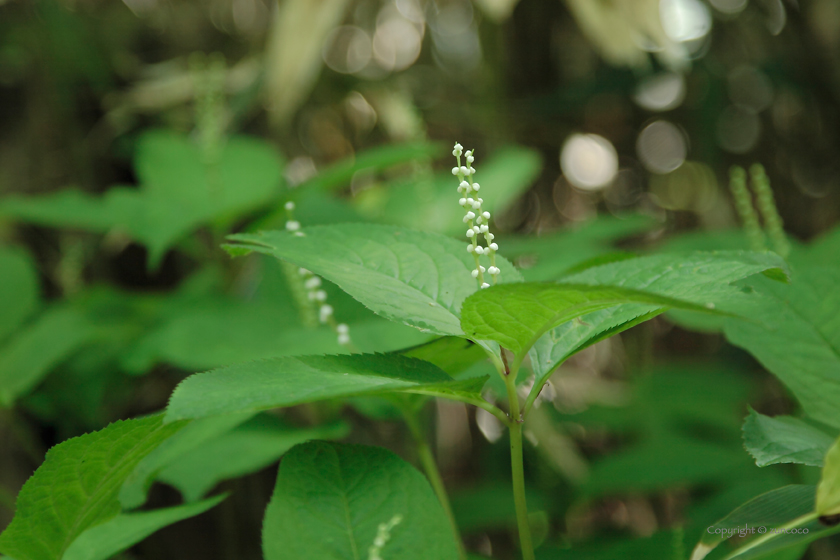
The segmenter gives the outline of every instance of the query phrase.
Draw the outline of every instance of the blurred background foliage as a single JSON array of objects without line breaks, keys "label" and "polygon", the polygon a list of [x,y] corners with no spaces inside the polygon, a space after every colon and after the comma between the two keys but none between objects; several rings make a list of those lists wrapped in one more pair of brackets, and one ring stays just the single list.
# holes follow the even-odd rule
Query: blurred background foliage
[{"label": "blurred background foliage", "polygon": [[[0,528],[11,520],[14,496],[51,445],[113,421],[162,409],[175,384],[189,372],[277,355],[344,351],[329,328],[317,325],[292,273],[276,261],[255,256],[232,261],[218,248],[228,232],[284,227],[284,201],[293,200],[302,225],[371,220],[457,235],[461,226],[446,148],[456,140],[475,150],[486,207],[494,213],[502,254],[518,262],[527,280],[553,280],[585,261],[621,250],[748,248],[727,187],[729,166],[763,162],[791,242],[799,246],[833,227],[839,215],[840,4],[831,0],[228,0],[192,1],[0,0],[0,413]],[[782,464],[759,469],[742,448],[740,429],[749,404],[764,414],[796,412],[787,391],[747,354],[726,344],[719,333],[691,334],[665,316],[588,349],[559,368],[527,428],[526,462],[540,558],[684,558],[707,526],[757,494],[793,482],[814,483],[819,471]],[[351,403],[299,407],[229,427],[161,473],[149,504],[166,505],[200,499],[219,482],[234,495],[207,514],[163,530],[123,554],[123,558],[259,558],[259,528],[279,456],[294,443],[312,436],[388,446],[412,460],[408,432],[384,402],[359,398]],[[442,401],[427,410],[439,461],[470,551],[496,558],[514,557],[513,512],[502,429],[491,415]],[[393,351],[428,341],[428,335],[381,320],[333,286],[324,286],[339,321],[350,323],[354,346],[363,351]],[[824,539],[810,548],[809,559],[840,557],[839,543]],[[801,558],[803,545],[773,558]]]}]

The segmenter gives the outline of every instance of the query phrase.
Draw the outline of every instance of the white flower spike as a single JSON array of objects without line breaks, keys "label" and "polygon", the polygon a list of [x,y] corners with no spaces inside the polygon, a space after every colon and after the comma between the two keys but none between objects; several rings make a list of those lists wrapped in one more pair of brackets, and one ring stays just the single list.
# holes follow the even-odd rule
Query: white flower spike
[{"label": "white flower spike", "polygon": [[[494,236],[489,230],[490,213],[482,210],[483,198],[464,196],[458,201],[465,211],[463,221],[470,226],[465,235],[471,241],[466,250],[473,255],[475,262],[475,268],[471,273],[472,277],[476,278],[479,288],[486,288],[491,285],[485,281],[484,274],[490,274],[493,284],[497,283],[500,270],[496,265],[495,255],[499,245],[493,242]],[[480,185],[472,180],[476,171],[472,165],[475,161],[474,150],[463,151],[463,147],[457,142],[452,152],[456,159],[457,166],[452,168],[452,172],[459,180],[458,193],[468,195],[480,191]],[[490,266],[486,268],[480,264],[480,255],[485,255],[489,258]],[[486,248],[479,245],[478,235],[484,234]],[[465,166],[461,161],[462,153],[465,157]]]}]

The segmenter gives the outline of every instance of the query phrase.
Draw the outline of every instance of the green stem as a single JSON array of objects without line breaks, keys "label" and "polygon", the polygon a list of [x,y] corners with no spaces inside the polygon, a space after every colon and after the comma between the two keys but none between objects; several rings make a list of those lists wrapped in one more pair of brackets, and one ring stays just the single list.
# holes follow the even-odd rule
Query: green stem
[{"label": "green stem", "polygon": [[505,378],[510,410],[510,419],[509,423],[512,478],[513,490],[520,544],[523,560],[534,560],[535,556],[529,521],[525,491],[524,474],[522,429],[524,421],[522,417],[516,387],[516,381],[518,366],[521,360],[514,363],[515,369],[508,368],[503,349],[502,355],[505,366]]},{"label": "green stem", "polygon": [[466,554],[460,534],[441,475],[426,438],[415,414],[408,406],[401,406],[400,408],[415,442],[415,447],[419,460],[434,491],[450,523],[456,543],[460,560],[466,560]]}]

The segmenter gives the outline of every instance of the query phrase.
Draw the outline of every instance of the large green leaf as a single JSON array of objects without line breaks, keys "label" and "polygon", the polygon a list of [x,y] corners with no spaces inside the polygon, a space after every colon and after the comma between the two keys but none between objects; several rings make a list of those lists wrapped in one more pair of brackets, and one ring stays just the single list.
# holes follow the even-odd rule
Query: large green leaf
[{"label": "large green leaf", "polygon": [[[229,238],[239,244],[228,246],[233,253],[254,251],[270,254],[305,268],[334,283],[379,315],[435,334],[463,336],[459,320],[462,302],[478,288],[470,273],[475,267],[473,256],[466,251],[467,243],[443,236],[395,227],[364,224],[345,224],[304,228],[305,235],[301,237],[277,231],[251,235],[234,235]],[[509,262],[497,257],[502,282],[516,282],[522,279]]]},{"label": "large green leaf", "polygon": [[284,357],[226,367],[192,376],[181,383],[172,394],[167,411],[166,421],[233,413],[253,412],[333,398],[392,392],[422,392],[426,394],[443,394],[461,385],[437,367],[429,363],[395,354],[383,355],[353,355]]},{"label": "large green leaf", "polygon": [[185,519],[199,515],[220,503],[227,496],[223,495],[210,498],[201,502],[137,513],[120,514],[102,524],[92,527],[83,533],[72,543],[63,556],[61,560],[106,560],[139,542],[160,529]]},{"label": "large green leaf", "polygon": [[107,521],[119,513],[120,505],[117,497],[120,487],[139,461],[166,439],[182,427],[182,423],[163,425],[161,414],[140,419],[115,422],[101,431],[74,438],[58,445],[48,452],[45,461],[23,487],[18,496],[15,517],[0,537],[0,551],[19,560],[59,560],[74,540],[89,528]]},{"label": "large green leaf", "polygon": [[146,132],[139,140],[135,156],[135,167],[140,183],[140,189],[119,187],[110,189],[103,197],[95,197],[76,191],[63,191],[53,195],[35,198],[7,198],[0,205],[0,214],[26,221],[50,226],[79,228],[96,232],[104,232],[114,229],[126,230],[134,239],[149,246],[149,262],[155,267],[169,246],[199,225],[219,220],[226,222],[265,204],[275,196],[282,182],[282,166],[273,149],[264,142],[246,137],[237,136],[227,139],[215,163],[208,163],[197,145],[184,136],[165,131]]},{"label": "large green leaf", "polygon": [[271,416],[263,415],[205,443],[173,461],[160,472],[158,479],[177,488],[188,502],[200,499],[220,481],[245,475],[259,470],[275,462],[292,446],[314,439],[339,439],[349,432],[347,424],[341,423],[302,429],[284,425]]},{"label": "large green leaf", "polygon": [[816,512],[821,516],[835,516],[840,515],[840,439],[839,437],[828,451],[825,457],[821,480],[817,488],[816,501]]},{"label": "large green leaf", "polygon": [[304,558],[323,560],[364,560],[369,558],[369,551],[386,526],[387,537],[380,551],[381,557],[405,560],[455,560],[458,554],[453,534],[442,509],[425,478],[413,467],[389,451],[379,448],[354,445],[341,445],[322,442],[312,442],[294,447],[282,461],[273,495],[266,512],[263,528],[263,552],[266,560],[298,560]]},{"label": "large green leaf", "polygon": [[0,349],[0,407],[10,405],[19,397],[34,388],[52,368],[75,351],[98,336],[99,331],[89,318],[76,308],[60,305],[47,310],[33,322],[13,336]]},{"label": "large green leaf", "polygon": [[786,416],[769,417],[751,410],[743,425],[744,448],[755,458],[757,465],[761,467],[781,463],[798,463],[813,466],[822,466],[824,457],[834,439],[821,430],[797,418]]},{"label": "large green leaf", "polygon": [[[741,279],[762,273],[781,278],[787,269],[786,263],[774,253],[726,252],[696,253],[688,255],[655,255],[613,262],[593,267],[564,278],[564,282],[589,285],[609,285],[638,290],[664,297],[668,297],[748,317],[752,297],[748,290],[732,284]],[[626,304],[582,316],[581,321],[572,321],[559,326],[543,335],[537,342],[531,352],[531,363],[538,380],[536,387],[540,387],[555,368],[570,355],[597,341],[622,331],[662,313],[666,308],[654,305]]]},{"label": "large green leaf", "polygon": [[802,263],[795,267],[790,286],[766,281],[752,283],[766,303],[753,310],[752,321],[727,321],[724,332],[730,342],[747,350],[790,389],[802,405],[804,413],[821,422],[834,427],[840,427],[840,416],[837,412],[840,401],[840,266],[827,266]]},{"label": "large green leaf", "polygon": [[13,332],[35,309],[38,303],[39,295],[38,280],[34,265],[30,257],[23,251],[16,248],[8,248],[2,247],[0,251],[0,311],[0,342]]},{"label": "large green leaf", "polygon": [[663,308],[677,308],[706,312],[714,308],[621,287],[544,283],[521,283],[519,284],[501,285],[482,290],[467,298],[462,307],[461,324],[466,335],[475,340],[493,340],[518,355],[524,355],[544,333],[563,323],[595,311],[629,303],[641,303]]}]

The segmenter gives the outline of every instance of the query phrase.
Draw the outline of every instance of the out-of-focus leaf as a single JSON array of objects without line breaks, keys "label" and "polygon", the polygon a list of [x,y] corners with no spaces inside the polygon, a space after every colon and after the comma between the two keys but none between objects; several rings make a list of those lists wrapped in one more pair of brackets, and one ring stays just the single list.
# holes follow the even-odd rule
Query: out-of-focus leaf
[{"label": "out-of-focus leaf", "polygon": [[136,513],[120,514],[102,524],[92,527],[84,532],[72,543],[61,560],[106,560],[139,542],[158,530],[188,518],[196,516],[214,507],[227,496],[223,495],[210,498],[200,502],[162,509]]},{"label": "out-of-focus leaf", "polygon": [[135,158],[135,165],[141,188],[112,188],[102,197],[95,197],[75,191],[63,191],[53,195],[35,198],[9,197],[0,203],[0,214],[26,221],[54,227],[74,227],[96,232],[123,229],[136,240],[149,246],[149,263],[156,267],[167,248],[190,231],[203,224],[217,221],[226,223],[265,204],[277,195],[282,181],[282,165],[273,149],[261,141],[245,137],[232,137],[227,140],[216,162],[206,162],[200,148],[185,137],[167,131],[152,131],[144,134],[138,142]]},{"label": "out-of-focus leaf", "polygon": [[342,160],[326,168],[310,179],[299,185],[299,190],[320,189],[335,189],[349,185],[352,178],[356,173],[364,171],[380,171],[401,164],[417,160],[439,156],[444,150],[440,143],[415,142],[405,144],[387,145],[367,150],[356,155]]},{"label": "out-of-focus leaf", "polygon": [[348,560],[365,558],[375,541],[381,524],[390,525],[389,537],[381,548],[381,556],[406,560],[456,560],[458,556],[454,536],[438,501],[425,478],[413,467],[386,449],[354,445],[341,445],[322,442],[312,442],[297,446],[288,453],[281,464],[274,493],[267,509],[263,527],[263,552],[266,560],[297,560],[303,558],[317,558],[321,560]]},{"label": "out-of-focus leaf", "polygon": [[266,49],[265,76],[266,103],[272,118],[276,123],[283,125],[305,99],[314,85],[322,67],[322,51],[328,33],[341,23],[350,0],[290,0],[282,3],[275,15]]},{"label": "out-of-focus leaf", "polygon": [[840,438],[838,438],[826,454],[823,467],[821,480],[817,488],[816,499],[816,512],[821,516],[835,516],[840,515]]},{"label": "out-of-focus leaf", "polygon": [[781,463],[798,463],[813,466],[822,466],[824,457],[833,442],[833,438],[821,430],[797,418],[786,416],[769,417],[751,410],[743,425],[744,448],[756,459],[756,464],[760,467]]},{"label": "out-of-focus leaf", "polygon": [[648,538],[624,539],[620,540],[614,539],[610,542],[602,542],[609,539],[598,539],[598,542],[574,546],[567,549],[547,546],[537,551],[537,560],[544,560],[666,560],[677,557],[674,554],[675,546],[681,546],[679,533],[660,532]]},{"label": "out-of-focus leaf", "polygon": [[191,421],[164,441],[138,463],[124,482],[119,492],[119,499],[123,509],[133,509],[145,503],[150,486],[159,472],[169,465],[214,439],[228,432],[249,419],[254,413],[244,412],[198,419]]},{"label": "out-of-focus leaf", "polygon": [[446,396],[447,391],[463,389],[462,385],[432,364],[396,354],[384,355],[349,355],[285,357],[231,366],[191,376],[181,383],[172,394],[167,411],[167,421],[234,413],[253,412],[340,397],[393,392],[419,392]]},{"label": "out-of-focus leaf", "polygon": [[158,479],[177,488],[188,502],[199,500],[220,481],[249,474],[257,471],[275,462],[293,446],[313,439],[340,439],[349,432],[348,426],[342,423],[303,429],[283,425],[269,417],[258,417],[224,434],[206,442],[174,460],[160,472]]},{"label": "out-of-focus leaf", "polygon": [[[516,515],[512,489],[510,484],[498,484],[479,487],[456,493],[451,496],[451,506],[459,528],[463,533],[472,533],[483,530],[494,529],[502,529],[515,526],[516,522]],[[546,508],[546,496],[533,489],[526,488],[526,496],[529,512],[538,512]]]},{"label": "out-of-focus leaf", "polygon": [[140,460],[183,426],[183,423],[162,424],[162,415],[116,422],[101,431],[74,438],[60,444],[49,451],[44,462],[22,488],[18,496],[15,517],[0,537],[0,551],[19,560],[60,560],[74,540],[86,530],[114,518],[121,511],[117,495],[122,484]]},{"label": "out-of-focus leaf", "polygon": [[51,308],[6,342],[0,349],[0,406],[8,406],[36,386],[55,365],[75,351],[98,336],[99,332],[89,318],[73,307],[64,305]]},{"label": "out-of-focus leaf", "polygon": [[557,280],[579,264],[616,252],[615,242],[627,237],[644,233],[653,229],[658,225],[657,221],[645,216],[634,215],[627,218],[602,217],[589,221],[578,227],[566,229],[539,237],[531,236],[499,238],[500,253],[516,263],[522,265],[521,271],[527,282]]},{"label": "out-of-focus leaf", "polygon": [[617,493],[655,491],[679,485],[696,484],[724,480],[730,471],[744,463],[743,451],[688,438],[672,436],[665,436],[625,449],[593,462],[589,478],[581,489],[588,496],[598,496]]},{"label": "out-of-focus leaf", "polygon": [[[438,234],[425,233],[391,226],[377,226],[366,224],[346,224],[305,228],[302,238],[286,232],[266,232],[256,235],[234,235],[229,238],[239,244],[226,246],[233,253],[257,251],[289,261],[331,281],[379,315],[434,334],[463,336],[459,319],[461,305],[465,298],[479,288],[469,272],[476,267],[472,256],[466,250],[466,244]],[[497,262],[503,282],[516,282],[522,278],[506,260],[499,258]]]},{"label": "out-of-focus leaf", "polygon": [[38,280],[32,260],[24,251],[14,248],[0,248],[0,311],[0,342],[14,331],[36,308],[39,298]]}]

